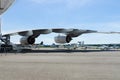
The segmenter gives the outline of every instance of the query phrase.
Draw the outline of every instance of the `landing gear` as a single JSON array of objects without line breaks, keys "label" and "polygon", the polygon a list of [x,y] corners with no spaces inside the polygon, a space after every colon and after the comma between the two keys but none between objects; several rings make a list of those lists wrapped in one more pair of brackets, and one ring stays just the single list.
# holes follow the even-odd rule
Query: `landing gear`
[{"label": "landing gear", "polygon": [[13,50],[13,47],[10,43],[10,36],[9,35],[7,36],[2,36],[1,38],[1,42],[2,42],[4,43],[0,45],[0,52],[4,53],[5,52],[9,52]]},{"label": "landing gear", "polygon": [[12,45],[8,45],[2,44],[0,50],[0,52],[9,52],[13,50],[13,46]]}]

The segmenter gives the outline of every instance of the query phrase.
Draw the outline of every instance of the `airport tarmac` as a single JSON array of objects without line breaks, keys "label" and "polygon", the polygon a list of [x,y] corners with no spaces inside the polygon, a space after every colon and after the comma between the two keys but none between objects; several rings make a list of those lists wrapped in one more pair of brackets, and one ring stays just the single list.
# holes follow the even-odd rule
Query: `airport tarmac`
[{"label": "airport tarmac", "polygon": [[59,52],[49,53],[24,53],[26,54],[20,53],[16,54],[12,53],[8,53],[5,57],[4,53],[1,57],[0,55],[0,80],[120,80],[120,51],[104,51],[100,52],[76,52],[68,53],[64,52],[58,53]]}]

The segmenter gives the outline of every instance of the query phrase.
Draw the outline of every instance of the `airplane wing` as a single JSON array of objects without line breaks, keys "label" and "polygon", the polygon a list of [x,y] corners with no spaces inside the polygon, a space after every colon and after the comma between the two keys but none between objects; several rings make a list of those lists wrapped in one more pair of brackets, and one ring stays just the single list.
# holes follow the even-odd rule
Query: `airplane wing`
[{"label": "airplane wing", "polygon": [[120,34],[120,32],[98,32],[96,33],[108,34]]},{"label": "airplane wing", "polygon": [[96,33],[97,31],[92,30],[88,30],[76,29],[66,29],[62,28],[60,29],[52,29],[52,32],[58,33],[62,33],[66,35],[68,35],[72,37],[77,37],[82,34],[89,33]]},{"label": "airplane wing", "polygon": [[16,35],[25,36],[31,36],[35,38],[36,38],[41,34],[48,34],[52,32],[52,30],[50,29],[38,29],[34,30],[29,30],[17,32],[8,34],[4,34],[3,37],[6,36],[12,36]]},{"label": "airplane wing", "polygon": [[2,35],[2,37],[6,37],[4,42],[8,43],[7,42],[9,41],[10,43],[10,36],[17,35],[19,35],[23,37],[20,39],[20,43],[24,45],[33,44],[35,43],[35,39],[41,34],[48,34],[54,32],[55,33],[59,33],[67,35],[65,36],[56,36],[55,38],[55,42],[58,43],[68,43],[73,39],[71,38],[77,37],[83,34],[90,33],[95,33],[110,34],[117,34],[115,33],[120,34],[120,32],[100,32],[92,30],[88,30],[76,29],[68,29],[61,28],[57,29],[41,29],[31,30],[21,31],[13,33],[7,34]]},{"label": "airplane wing", "polygon": [[37,37],[41,34],[48,34],[52,32],[58,33],[62,33],[66,35],[68,35],[72,37],[77,37],[82,34],[89,33],[94,33],[98,32],[93,30],[89,30],[75,29],[68,29],[60,28],[58,29],[42,29],[30,30],[22,31],[8,34],[4,34],[3,37],[6,36],[12,36],[16,35],[25,36],[32,36],[36,38]]}]

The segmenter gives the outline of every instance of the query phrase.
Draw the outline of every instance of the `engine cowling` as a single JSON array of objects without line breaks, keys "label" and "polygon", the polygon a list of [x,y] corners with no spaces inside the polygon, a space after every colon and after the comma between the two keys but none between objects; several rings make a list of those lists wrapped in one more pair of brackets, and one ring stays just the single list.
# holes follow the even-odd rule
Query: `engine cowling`
[{"label": "engine cowling", "polygon": [[30,44],[31,45],[35,43],[35,38],[34,38],[31,36],[26,36],[28,37],[25,36],[20,39],[20,43],[23,45],[29,45]]},{"label": "engine cowling", "polygon": [[72,37],[67,35],[68,36],[62,36],[58,35],[60,36],[56,36],[54,39],[56,43],[64,44],[65,43],[70,43],[70,42],[72,39]]}]

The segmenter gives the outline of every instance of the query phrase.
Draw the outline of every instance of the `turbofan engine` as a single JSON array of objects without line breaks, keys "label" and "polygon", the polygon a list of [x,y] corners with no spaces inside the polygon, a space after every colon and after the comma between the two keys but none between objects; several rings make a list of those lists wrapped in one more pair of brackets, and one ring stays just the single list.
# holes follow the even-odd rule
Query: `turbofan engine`
[{"label": "turbofan engine", "polygon": [[58,35],[60,36],[56,36],[54,39],[56,43],[64,44],[65,43],[69,43],[72,39],[72,37],[67,35],[68,36],[62,36]]},{"label": "turbofan engine", "polygon": [[23,45],[29,45],[30,44],[31,45],[35,43],[35,38],[34,38],[31,36],[26,36],[28,37],[25,36],[20,39],[20,43]]}]

